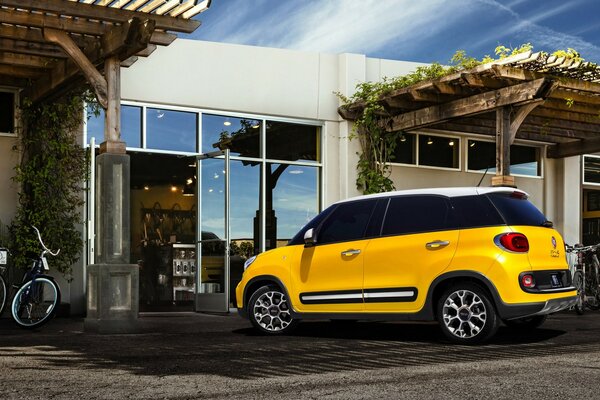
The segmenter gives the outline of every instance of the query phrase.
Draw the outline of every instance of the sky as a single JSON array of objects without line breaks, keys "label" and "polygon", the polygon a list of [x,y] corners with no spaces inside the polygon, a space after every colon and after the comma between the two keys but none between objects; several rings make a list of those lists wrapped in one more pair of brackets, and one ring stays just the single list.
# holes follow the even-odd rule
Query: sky
[{"label": "sky", "polygon": [[479,59],[486,55],[494,55],[494,49],[499,45],[514,47],[530,42],[536,50],[553,51],[560,49],[575,48],[586,60],[600,63],[600,0],[324,0],[212,0],[210,8],[196,17],[203,25],[193,33],[181,37],[210,41],[330,53],[359,53],[369,57],[408,61],[448,63],[455,51],[460,49]]}]

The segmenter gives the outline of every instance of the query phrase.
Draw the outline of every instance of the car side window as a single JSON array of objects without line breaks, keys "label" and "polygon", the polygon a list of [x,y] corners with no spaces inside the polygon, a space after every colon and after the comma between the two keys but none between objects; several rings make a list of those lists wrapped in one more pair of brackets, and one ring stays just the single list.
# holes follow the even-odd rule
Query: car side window
[{"label": "car side window", "polygon": [[392,197],[388,207],[382,230],[382,236],[396,235],[456,229],[458,228],[458,224],[448,198],[440,196],[424,195],[426,196],[404,196]]},{"label": "car side window", "polygon": [[455,210],[460,223],[460,227],[463,229],[492,226],[497,226],[505,224],[503,219],[494,206],[486,196],[478,195],[473,196],[461,196],[452,198],[451,202]]},{"label": "car side window", "polygon": [[317,244],[323,244],[355,240],[359,240],[364,237],[366,228],[377,200],[367,200],[365,201],[360,201],[340,204],[323,223],[318,231],[317,238]]}]

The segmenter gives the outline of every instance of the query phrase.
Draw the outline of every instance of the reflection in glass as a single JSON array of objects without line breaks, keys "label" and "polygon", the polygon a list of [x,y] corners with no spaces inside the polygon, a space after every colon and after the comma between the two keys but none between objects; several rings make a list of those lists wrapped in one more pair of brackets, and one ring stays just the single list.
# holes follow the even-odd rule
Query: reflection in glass
[{"label": "reflection in glass", "polygon": [[267,121],[266,134],[266,158],[276,160],[301,161],[308,162],[313,161],[320,162],[319,145],[319,127],[315,126],[272,121]]},{"label": "reflection in glass", "polygon": [[230,298],[231,306],[235,307],[235,289],[242,277],[244,262],[252,256],[260,252],[260,224],[261,218],[259,210],[260,200],[260,180],[261,164],[231,160],[230,165],[230,271]]},{"label": "reflection in glass", "polygon": [[391,160],[393,163],[410,164],[416,164],[416,135],[409,133],[403,133],[398,139],[395,150],[393,156],[395,157]]},{"label": "reflection in glass", "polygon": [[[141,143],[142,109],[141,107],[121,105],[121,140],[125,142],[127,147],[132,147],[141,148]],[[87,143],[89,144],[93,136],[97,145],[104,141],[104,129],[105,115],[103,107],[98,107],[99,115],[95,116],[92,107],[88,105],[87,110]]]},{"label": "reflection in glass", "polygon": [[[540,149],[536,147],[517,145],[510,145],[510,170],[511,174],[528,176],[541,176]],[[496,146],[494,142],[489,142],[472,140],[468,140],[468,170],[475,171],[487,171],[491,173],[496,171]]]},{"label": "reflection in glass", "polygon": [[261,121],[249,119],[203,114],[202,119],[202,147],[201,152],[206,153],[213,152],[220,149],[223,150],[229,147],[231,156],[251,157],[255,158],[260,156],[260,145]]},{"label": "reflection in glass", "polygon": [[584,156],[584,183],[600,184],[600,158],[587,156]]},{"label": "reflection in glass", "polygon": [[419,165],[449,168],[459,168],[459,159],[460,139],[427,135],[428,134],[419,134]]},{"label": "reflection in glass", "polygon": [[164,150],[168,150],[186,152],[196,152],[197,127],[197,114],[195,113],[168,110],[153,108],[147,108],[146,113],[146,122],[147,148]]},{"label": "reflection in glass", "polygon": [[141,147],[142,115],[142,108],[140,107],[123,105],[121,107],[121,140],[125,142],[127,147],[134,147],[139,148]]},{"label": "reflection in glass", "polygon": [[201,209],[200,218],[201,227],[200,260],[200,293],[224,293],[225,273],[225,191],[225,178],[224,174],[225,166],[224,159],[208,159],[200,161],[201,177],[199,188]]},{"label": "reflection in glass", "polygon": [[283,246],[308,222],[319,213],[319,169],[314,167],[267,163],[266,203],[266,249]]}]

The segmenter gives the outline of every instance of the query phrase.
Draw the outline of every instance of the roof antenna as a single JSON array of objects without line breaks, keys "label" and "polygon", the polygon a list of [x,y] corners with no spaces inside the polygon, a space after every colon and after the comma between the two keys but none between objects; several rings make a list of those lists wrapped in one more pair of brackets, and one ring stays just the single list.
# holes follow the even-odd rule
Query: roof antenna
[{"label": "roof antenna", "polygon": [[487,173],[489,169],[489,166],[487,166],[485,171],[479,182],[476,187],[480,187],[481,184]]}]

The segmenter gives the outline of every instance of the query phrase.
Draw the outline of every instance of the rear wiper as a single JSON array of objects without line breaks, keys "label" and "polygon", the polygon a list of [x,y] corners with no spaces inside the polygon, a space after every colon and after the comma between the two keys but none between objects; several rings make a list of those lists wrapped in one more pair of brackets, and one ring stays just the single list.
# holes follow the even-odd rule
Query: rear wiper
[{"label": "rear wiper", "polygon": [[541,226],[551,228],[553,227],[553,222],[552,222],[548,220],[547,220],[541,224],[543,225]]}]

